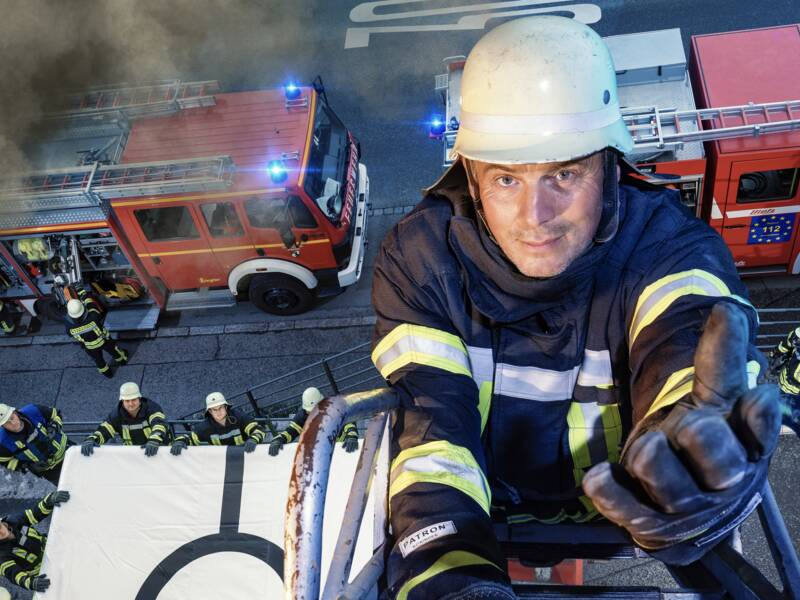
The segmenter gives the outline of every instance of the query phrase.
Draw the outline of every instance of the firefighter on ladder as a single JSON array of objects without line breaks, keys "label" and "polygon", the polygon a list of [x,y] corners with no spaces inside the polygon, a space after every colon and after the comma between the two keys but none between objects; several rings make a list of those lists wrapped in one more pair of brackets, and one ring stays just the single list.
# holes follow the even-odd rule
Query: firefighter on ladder
[{"label": "firefighter on ladder", "polygon": [[[308,416],[315,406],[324,398],[318,388],[310,387],[303,392],[301,406],[292,418],[285,429],[277,434],[270,442],[269,451],[270,456],[277,456],[285,444],[294,441],[300,434]],[[355,423],[350,422],[344,426],[337,440],[342,442],[342,447],[349,453],[356,451],[358,447],[358,431]]]},{"label": "firefighter on ladder", "polygon": [[81,298],[70,299],[67,304],[67,331],[69,335],[79,342],[85,351],[94,361],[99,372],[108,378],[112,378],[114,373],[110,365],[106,363],[103,352],[107,353],[114,358],[115,366],[121,366],[127,363],[128,357],[126,352],[110,339],[110,335],[103,322],[103,316],[96,301],[87,296],[84,290]]},{"label": "firefighter on ladder", "polygon": [[780,341],[770,354],[769,359],[769,370],[775,380],[776,379],[781,391],[781,406],[783,417],[783,424],[791,428],[796,434],[800,435],[800,326],[790,331],[785,339]]},{"label": "firefighter on ladder", "polygon": [[496,27],[479,41],[466,60],[461,83],[461,120],[453,150],[454,164],[427,193],[419,205],[386,235],[375,263],[372,295],[377,320],[371,359],[402,400],[394,417],[389,499],[392,536],[385,574],[389,598],[513,599],[502,553],[494,540],[492,517],[513,524],[532,520],[584,522],[604,517],[627,530],[636,544],[667,564],[691,563],[728,536],[757,505],[781,424],[776,387],[756,384],[765,360],[753,345],[758,320],[726,246],[714,231],[686,211],[675,192],[636,182],[623,158],[634,145],[621,114],[612,59],[602,39],[586,25],[560,16],[519,18]]},{"label": "firefighter on ladder", "polygon": [[177,435],[171,447],[171,454],[177,456],[190,445],[195,446],[204,445],[227,446],[231,445],[244,446],[244,451],[251,454],[264,439],[265,435],[264,431],[253,418],[247,416],[230,406],[223,394],[219,392],[211,392],[206,398],[205,420],[188,433]]},{"label": "firefighter on ladder", "polygon": [[73,445],[63,431],[61,415],[56,408],[39,404],[29,404],[19,409],[0,403],[0,464],[11,471],[28,471],[57,485],[67,447]]},{"label": "firefighter on ladder", "polygon": [[134,382],[126,382],[120,387],[119,402],[106,418],[92,434],[83,441],[81,451],[84,456],[92,456],[94,448],[104,444],[119,435],[124,446],[142,446],[146,457],[156,456],[160,446],[165,445],[168,441],[168,428],[165,414],[159,404],[142,396],[139,386]]},{"label": "firefighter on ladder", "polygon": [[46,575],[40,573],[47,537],[46,535],[39,532],[35,525],[51,514],[54,508],[68,501],[70,497],[68,491],[58,490],[49,494],[37,504],[18,515],[0,517],[0,575],[24,589],[40,592],[46,591],[50,585],[50,581]]}]

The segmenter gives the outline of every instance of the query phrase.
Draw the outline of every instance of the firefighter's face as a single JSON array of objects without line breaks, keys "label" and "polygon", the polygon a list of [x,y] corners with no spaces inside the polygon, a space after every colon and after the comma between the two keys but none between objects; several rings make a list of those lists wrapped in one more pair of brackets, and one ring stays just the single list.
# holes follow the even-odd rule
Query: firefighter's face
[{"label": "firefighter's face", "polygon": [[23,428],[23,424],[16,411],[13,411],[9,419],[3,426],[7,430],[13,433],[19,433]]},{"label": "firefighter's face", "polygon": [[132,418],[137,415],[141,405],[141,398],[135,398],[133,399],[129,399],[123,400],[123,406]]},{"label": "firefighter's face", "polygon": [[471,174],[470,190],[473,196],[478,192],[486,223],[504,253],[522,274],[531,277],[553,277],[563,272],[590,244],[597,229],[602,211],[603,153],[599,152],[581,160],[565,163],[502,165],[471,161],[469,167]]},{"label": "firefighter's face", "polygon": [[227,405],[222,405],[210,408],[209,411],[213,419],[220,425],[224,425],[227,415]]},{"label": "firefighter's face", "polygon": [[11,530],[7,523],[4,521],[0,521],[0,542],[7,540],[13,537]]}]

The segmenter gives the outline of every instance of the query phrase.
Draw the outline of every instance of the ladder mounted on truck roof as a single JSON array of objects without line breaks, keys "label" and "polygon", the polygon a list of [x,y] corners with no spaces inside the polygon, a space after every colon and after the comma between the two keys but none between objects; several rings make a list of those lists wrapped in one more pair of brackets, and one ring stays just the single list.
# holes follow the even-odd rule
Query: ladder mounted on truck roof
[{"label": "ladder mounted on truck roof", "polygon": [[5,187],[0,181],[0,230],[22,227],[37,227],[72,222],[77,218],[76,210],[94,209],[95,218],[101,207],[101,201],[117,198],[212,191],[226,188],[231,185],[234,171],[232,157],[225,155],[210,157],[158,162],[105,165],[99,163],[25,175],[19,178],[11,178]]},{"label": "ladder mounted on truck roof", "polygon": [[216,103],[214,95],[220,91],[220,84],[214,80],[190,82],[184,82],[178,79],[161,81],[138,85],[123,84],[111,86],[94,87],[84,91],[67,94],[63,100],[64,108],[47,114],[51,118],[94,116],[110,113],[121,113],[128,118],[163,115],[173,113],[183,109],[212,106]]},{"label": "ladder mounted on truck roof", "polygon": [[[742,137],[756,136],[761,134],[800,130],[800,100],[765,103],[750,103],[743,105],[715,108],[688,110],[662,109],[655,107],[622,108],[623,118],[634,140],[634,152],[647,149],[670,149],[680,147],[685,143]],[[729,124],[733,119],[738,124]]]}]

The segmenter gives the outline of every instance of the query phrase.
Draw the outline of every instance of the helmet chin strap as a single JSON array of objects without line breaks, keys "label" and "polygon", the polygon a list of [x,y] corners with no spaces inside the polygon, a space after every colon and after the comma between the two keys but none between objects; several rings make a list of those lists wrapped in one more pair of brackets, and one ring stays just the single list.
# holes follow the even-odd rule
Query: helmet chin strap
[{"label": "helmet chin strap", "polygon": [[617,167],[618,163],[617,152],[609,147],[603,151],[604,169],[602,195],[602,209],[600,221],[594,239],[594,243],[604,243],[610,241],[615,235],[619,226],[619,197]]}]

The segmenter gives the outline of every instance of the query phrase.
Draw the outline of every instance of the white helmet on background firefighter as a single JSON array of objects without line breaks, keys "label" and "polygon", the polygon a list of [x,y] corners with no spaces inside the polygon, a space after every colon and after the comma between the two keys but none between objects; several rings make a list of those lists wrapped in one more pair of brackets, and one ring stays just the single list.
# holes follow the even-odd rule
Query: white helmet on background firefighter
[{"label": "white helmet on background firefighter", "polygon": [[219,406],[224,405],[230,406],[223,394],[219,392],[213,392],[208,394],[205,401],[206,403],[206,411]]},{"label": "white helmet on background firefighter", "polygon": [[324,397],[318,388],[314,387],[309,387],[303,392],[302,399],[302,408],[309,414],[314,408]]},{"label": "white helmet on background firefighter", "polygon": [[16,409],[14,407],[1,403],[0,404],[0,427],[6,424],[10,420],[12,415]]},{"label": "white helmet on background firefighter", "polygon": [[5,588],[0,588],[0,600],[11,600],[12,598],[9,591]]},{"label": "white helmet on background firefighter", "polygon": [[67,304],[67,313],[71,318],[76,319],[82,317],[85,311],[85,306],[81,300],[75,299],[70,299]]},{"label": "white helmet on background firefighter", "polygon": [[602,39],[589,27],[573,19],[553,16],[537,16],[518,19],[500,25],[482,37],[469,54],[464,67],[461,84],[460,124],[451,157],[502,164],[523,164],[561,162],[581,158],[610,147],[624,154],[633,148],[633,140],[622,118],[617,92],[615,68],[609,51]]},{"label": "white helmet on background firefighter", "polygon": [[123,401],[126,400],[133,400],[141,397],[141,392],[139,387],[137,383],[133,382],[127,382],[122,384],[120,388],[119,399]]}]

